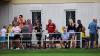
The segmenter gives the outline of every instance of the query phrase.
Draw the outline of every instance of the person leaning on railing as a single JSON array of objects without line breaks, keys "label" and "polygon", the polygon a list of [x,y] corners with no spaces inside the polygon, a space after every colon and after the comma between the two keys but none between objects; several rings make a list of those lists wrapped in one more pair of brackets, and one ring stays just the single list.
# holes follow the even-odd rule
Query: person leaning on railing
[{"label": "person leaning on railing", "polygon": [[[51,19],[49,19],[48,22],[47,26],[46,24],[46,29],[48,32],[49,33],[54,33],[56,29],[56,25],[53,23]],[[55,39],[53,38],[54,36],[54,34],[49,34],[49,39],[51,40]],[[52,43],[49,44],[51,48],[54,47],[54,43],[50,42]]]},{"label": "person leaning on railing", "polygon": [[6,42],[5,44],[6,40],[6,35],[7,29],[6,31],[6,26],[2,26],[4,27],[0,30],[1,35],[0,39],[1,37],[2,48],[5,49],[6,47]]},{"label": "person leaning on railing", "polygon": [[70,48],[75,48],[76,46],[76,41],[73,40],[76,40],[75,33],[73,32],[76,32],[76,26],[73,20],[71,19],[69,19],[68,31],[69,33],[69,40],[72,40],[68,42],[70,44],[67,46],[70,46]]},{"label": "person leaning on railing", "polygon": [[68,45],[69,33],[67,32],[67,28],[63,27],[62,30],[63,30],[62,35],[62,40],[63,42],[62,45],[63,43],[62,47],[67,48],[68,48]]},{"label": "person leaning on railing", "polygon": [[22,36],[22,42],[24,46],[24,48],[29,47],[30,41],[31,41],[30,36],[31,35],[26,33],[30,33],[29,30],[29,26],[26,22],[25,24],[21,30],[21,33],[25,33],[27,34],[22,34],[23,38]]},{"label": "person leaning on railing", "polygon": [[[82,32],[83,27],[84,28],[81,22],[81,20],[77,20],[77,24],[78,26],[76,28],[76,32]],[[80,33],[76,33],[77,37],[77,40],[80,40],[81,34]],[[76,48],[79,48],[80,46],[80,41],[77,41]]]},{"label": "person leaning on railing", "polygon": [[42,26],[38,21],[37,24],[35,28],[36,33],[36,37],[38,41],[37,44],[37,45],[40,50],[41,46],[41,42],[42,32],[41,34],[42,28]]},{"label": "person leaning on railing", "polygon": [[18,24],[15,24],[12,29],[12,31],[13,31],[15,35],[14,36],[14,41],[16,46],[16,50],[19,50],[21,47],[20,41],[21,37],[20,39],[20,34],[19,34],[21,31],[21,29]]},{"label": "person leaning on railing", "polygon": [[8,37],[9,35],[10,45],[10,49],[13,49],[14,45],[13,44],[14,36],[14,32],[12,30],[13,27],[12,24],[9,24],[7,29]]}]

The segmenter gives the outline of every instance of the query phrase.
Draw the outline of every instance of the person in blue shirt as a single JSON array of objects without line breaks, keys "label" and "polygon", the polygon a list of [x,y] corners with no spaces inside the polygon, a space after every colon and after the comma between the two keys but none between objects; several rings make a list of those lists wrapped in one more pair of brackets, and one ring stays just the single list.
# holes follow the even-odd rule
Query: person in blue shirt
[{"label": "person in blue shirt", "polygon": [[97,19],[94,18],[92,22],[90,23],[88,27],[90,36],[90,48],[94,48],[94,43],[96,40],[96,45],[98,45],[97,41],[98,43],[97,31]]}]

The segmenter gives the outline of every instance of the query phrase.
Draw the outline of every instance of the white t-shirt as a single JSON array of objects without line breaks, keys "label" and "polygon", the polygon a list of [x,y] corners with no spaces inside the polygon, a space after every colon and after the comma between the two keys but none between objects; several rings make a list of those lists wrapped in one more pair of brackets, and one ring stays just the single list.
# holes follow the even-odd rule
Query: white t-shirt
[{"label": "white t-shirt", "polygon": [[2,29],[1,30],[1,36],[6,37],[6,32],[8,31],[4,28]]},{"label": "white t-shirt", "polygon": [[21,31],[20,27],[18,26],[14,27],[13,26],[12,31],[15,33],[20,33]]}]

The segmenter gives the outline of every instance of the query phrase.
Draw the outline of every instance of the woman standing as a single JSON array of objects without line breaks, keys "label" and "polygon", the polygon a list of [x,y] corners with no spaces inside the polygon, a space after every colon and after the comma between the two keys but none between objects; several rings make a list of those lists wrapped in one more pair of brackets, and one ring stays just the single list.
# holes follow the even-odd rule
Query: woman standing
[{"label": "woman standing", "polygon": [[69,19],[68,31],[69,33],[69,38],[70,42],[69,40],[70,45],[69,43],[70,47],[71,48],[75,48],[76,46],[75,47],[76,43],[76,40],[75,42],[76,38],[75,36],[76,28],[74,21],[71,19]]},{"label": "woman standing", "polygon": [[12,29],[12,31],[16,34],[14,35],[14,39],[16,46],[16,50],[19,50],[21,46],[20,43],[20,34],[19,33],[21,32],[21,28],[17,25],[19,24],[15,24]]}]

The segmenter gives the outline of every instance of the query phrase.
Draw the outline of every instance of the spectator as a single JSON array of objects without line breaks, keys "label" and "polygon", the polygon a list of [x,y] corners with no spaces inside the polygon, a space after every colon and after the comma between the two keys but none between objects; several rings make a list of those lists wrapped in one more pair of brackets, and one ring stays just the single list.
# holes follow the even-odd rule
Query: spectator
[{"label": "spectator", "polygon": [[46,29],[48,32],[49,33],[54,33],[56,28],[56,26],[52,21],[50,18],[48,21],[48,25],[46,25]]},{"label": "spectator", "polygon": [[55,30],[54,39],[55,40],[57,41],[54,41],[55,48],[56,47],[58,47],[56,46],[61,47],[62,46],[61,41],[62,40],[61,33],[57,30]]},{"label": "spectator", "polygon": [[67,41],[69,38],[69,33],[67,32],[67,28],[63,27],[62,31],[63,30],[62,36],[63,42],[64,49],[65,48],[69,47],[68,46],[68,41]]},{"label": "spectator", "polygon": [[6,40],[6,35],[7,29],[6,31],[6,26],[2,26],[4,27],[1,29],[1,35],[2,47],[3,49],[6,48],[6,42],[5,44]]},{"label": "spectator", "polygon": [[[77,36],[77,40],[80,40],[80,36],[81,37],[79,32],[82,32],[83,24],[82,26],[81,20],[77,20],[78,27],[76,28],[77,34],[76,32]],[[80,41],[77,41],[76,47],[79,48],[80,46]]]},{"label": "spectator", "polygon": [[41,41],[42,33],[41,35],[42,27],[38,21],[37,24],[35,28],[36,32],[36,36],[38,41],[37,45],[38,43],[38,47],[40,50],[41,46]]},{"label": "spectator", "polygon": [[[26,22],[29,27],[28,26],[29,30],[29,33],[32,33],[33,29],[33,27],[32,23],[30,19],[29,18]],[[29,40],[33,40],[32,39],[32,34],[29,34]],[[30,47],[31,45],[31,41],[30,42]]]},{"label": "spectator", "polygon": [[30,19],[29,20],[28,18],[27,23],[29,26],[29,32],[32,33],[33,27],[33,26]]},{"label": "spectator", "polygon": [[68,31],[69,33],[69,40],[71,40],[71,42],[69,41],[68,45],[69,43],[68,47],[69,45],[71,49],[72,47],[75,48],[76,46],[75,47],[76,43],[74,40],[76,40],[75,33],[73,32],[76,32],[76,28],[75,24],[72,19],[69,19]]},{"label": "spectator", "polygon": [[[90,48],[94,48],[94,42],[97,41],[98,41],[97,32],[97,19],[93,18],[93,21],[90,23],[88,27],[90,35],[90,42],[91,40],[90,44]],[[95,44],[98,45],[98,43]]]},{"label": "spectator", "polygon": [[[52,21],[50,18],[48,21],[48,25],[46,25],[46,30],[49,31],[47,32],[52,34],[49,34],[49,39],[51,40],[55,39],[52,37],[54,37],[54,33],[56,28],[56,26]],[[52,43],[50,43],[50,47],[53,47],[55,45]]]},{"label": "spectator", "polygon": [[16,17],[14,17],[14,20],[12,22],[12,26],[16,25],[17,23],[18,25],[18,18]]},{"label": "spectator", "polygon": [[14,32],[12,31],[12,27],[13,27],[10,23],[7,29],[7,33],[9,33],[9,37],[10,43],[10,48],[13,49],[13,44],[14,36]]},{"label": "spectator", "polygon": [[30,40],[31,42],[30,37],[29,35],[31,35],[27,33],[29,33],[29,25],[27,24],[25,24],[22,29],[21,32],[26,34],[22,34],[23,36],[22,41],[24,45],[24,47],[28,47],[28,44],[30,44]]},{"label": "spectator", "polygon": [[61,28],[61,33],[64,33],[65,27],[63,25]]},{"label": "spectator", "polygon": [[21,29],[24,25],[25,23],[24,17],[23,19],[23,15],[19,15],[18,23]]},{"label": "spectator", "polygon": [[20,34],[19,33],[21,32],[21,28],[17,25],[19,24],[15,24],[12,29],[12,30],[15,34],[14,37],[16,48],[16,50],[19,50],[21,46],[20,41]]},{"label": "spectator", "polygon": [[82,29],[81,35],[82,39],[82,46],[83,48],[87,48],[88,46],[88,38],[86,37],[85,28],[84,26]]}]

